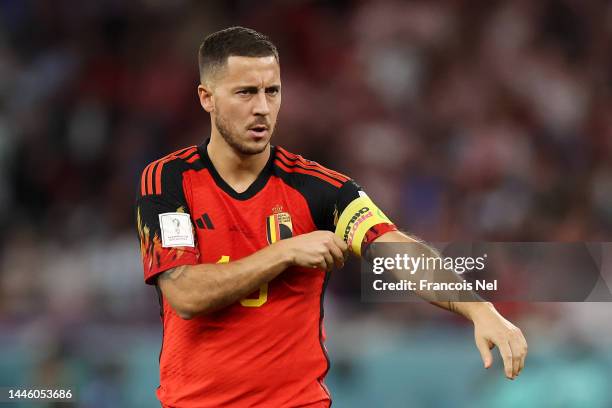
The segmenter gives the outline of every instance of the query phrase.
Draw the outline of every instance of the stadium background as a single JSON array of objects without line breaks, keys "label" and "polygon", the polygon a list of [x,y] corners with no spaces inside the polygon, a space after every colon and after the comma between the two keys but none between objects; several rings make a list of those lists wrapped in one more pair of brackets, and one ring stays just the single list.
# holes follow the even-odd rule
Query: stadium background
[{"label": "stadium background", "polygon": [[[0,386],[30,385],[63,386],[75,389],[81,407],[154,407],[161,331],[154,289],[144,286],[132,213],[138,175],[146,163],[182,146],[198,143],[209,133],[209,121],[196,100],[196,49],[206,33],[237,23],[268,33],[281,50],[283,105],[274,142],[354,177],[398,225],[428,240],[612,241],[612,3],[604,1],[341,1],[201,2],[175,1],[3,1],[0,9]],[[358,271],[353,267],[334,273],[326,300],[326,321],[332,365],[327,380],[337,407],[504,407],[509,406],[612,407],[612,325],[610,304],[546,303],[500,305],[500,309],[524,330],[531,347],[527,367],[516,382],[506,381],[498,364],[488,372],[483,370],[469,323],[425,304],[367,304],[360,302]]]}]

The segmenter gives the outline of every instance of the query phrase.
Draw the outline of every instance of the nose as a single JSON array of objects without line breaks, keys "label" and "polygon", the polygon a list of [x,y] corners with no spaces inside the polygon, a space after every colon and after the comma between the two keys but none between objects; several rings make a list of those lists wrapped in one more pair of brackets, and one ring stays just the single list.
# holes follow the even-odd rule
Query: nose
[{"label": "nose", "polygon": [[254,99],[254,103],[253,112],[255,115],[264,116],[269,114],[270,112],[268,101],[264,90],[258,92]]}]

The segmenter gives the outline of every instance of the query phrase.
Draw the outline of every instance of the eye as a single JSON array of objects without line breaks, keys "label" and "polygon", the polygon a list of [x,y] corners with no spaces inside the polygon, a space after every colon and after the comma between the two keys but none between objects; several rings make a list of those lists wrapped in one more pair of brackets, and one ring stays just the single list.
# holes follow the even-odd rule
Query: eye
[{"label": "eye", "polygon": [[237,91],[237,94],[242,95],[246,95],[250,94],[250,91],[247,89],[244,89]]},{"label": "eye", "polygon": [[270,95],[274,96],[278,94],[280,90],[276,87],[274,87],[266,89],[266,93]]}]

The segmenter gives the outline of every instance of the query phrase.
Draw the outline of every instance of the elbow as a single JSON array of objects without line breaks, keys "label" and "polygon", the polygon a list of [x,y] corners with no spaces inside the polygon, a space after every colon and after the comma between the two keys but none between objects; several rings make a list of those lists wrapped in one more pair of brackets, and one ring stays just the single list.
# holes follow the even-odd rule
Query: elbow
[{"label": "elbow", "polygon": [[177,305],[173,307],[175,313],[183,320],[192,320],[198,314],[191,308],[187,307],[184,305]]},{"label": "elbow", "polygon": [[177,305],[173,308],[175,312],[181,319],[186,320],[191,320],[199,315],[203,313],[203,311],[193,305],[183,304],[181,305]]},{"label": "elbow", "polygon": [[182,310],[176,310],[177,315],[183,320],[190,320],[192,319],[197,315],[194,313]]},{"label": "elbow", "polygon": [[210,308],[210,299],[204,297],[200,294],[196,294],[193,290],[187,289],[180,289],[170,286],[162,287],[162,291],[171,309],[177,316],[183,320],[191,320],[202,314],[207,313]]},{"label": "elbow", "polygon": [[183,302],[183,303],[172,308],[181,319],[186,320],[191,320],[198,316],[207,314],[213,311],[213,308],[206,302],[195,303]]},{"label": "elbow", "polygon": [[218,308],[214,307],[216,302],[214,297],[207,293],[203,294],[201,290],[195,291],[191,288],[179,288],[168,286],[161,288],[171,309],[177,316],[183,320],[191,320],[201,315],[213,312]]}]

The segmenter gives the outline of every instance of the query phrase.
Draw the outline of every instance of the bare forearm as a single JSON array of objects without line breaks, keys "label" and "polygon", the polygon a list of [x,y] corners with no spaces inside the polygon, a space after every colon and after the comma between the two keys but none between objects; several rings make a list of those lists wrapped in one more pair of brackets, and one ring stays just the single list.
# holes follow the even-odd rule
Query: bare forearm
[{"label": "bare forearm", "polygon": [[213,312],[231,304],[243,298],[256,290],[263,284],[274,278],[290,265],[290,261],[275,244],[240,260],[221,264],[205,264],[180,266],[167,271],[160,275],[158,282],[163,293],[180,316],[184,318],[191,318],[197,315]]},{"label": "bare forearm", "polygon": [[492,303],[484,301],[467,302],[455,301],[431,301],[429,302],[441,308],[445,309],[463,316],[467,319],[473,321],[478,314],[483,313],[497,312]]},{"label": "bare forearm", "polygon": [[[474,292],[470,291],[460,296],[455,296],[447,291],[416,291],[417,295],[435,305],[459,314],[474,322],[475,338],[476,344],[481,354],[485,368],[492,366],[493,358],[490,350],[493,346],[497,346],[503,359],[505,371],[507,378],[514,379],[523,369],[527,352],[527,343],[520,329],[515,326],[498,313],[494,306],[490,302],[485,302]],[[400,232],[394,231],[381,236],[370,247],[366,256],[371,259],[378,257],[393,257],[395,248],[383,245],[374,245],[380,243],[413,243],[416,245],[406,245],[403,249],[407,255],[418,257],[422,255],[435,257],[439,256],[435,250],[427,245]],[[461,277],[452,270],[441,269],[432,271],[427,277],[429,281],[438,282],[461,282]],[[418,279],[424,275],[422,270],[420,276],[408,273],[404,270],[393,270],[394,274],[399,278],[409,280]]]},{"label": "bare forearm", "polygon": [[[377,257],[394,258],[399,247],[380,245],[381,243],[394,244],[404,243],[413,245],[401,245],[401,255],[406,255],[412,258],[440,258],[439,254],[434,248],[415,238],[396,231],[384,235],[377,239],[370,249],[368,255],[372,259]],[[437,306],[464,316],[470,320],[474,311],[484,304],[490,306],[487,302],[482,302],[480,297],[474,291],[454,292],[446,290],[422,290],[418,289],[413,292],[423,299]],[[420,288],[419,280],[423,279],[431,283],[459,283],[464,280],[453,271],[442,268],[428,270],[422,269],[409,271],[405,270],[392,270],[397,279],[415,282],[415,288]]]}]

